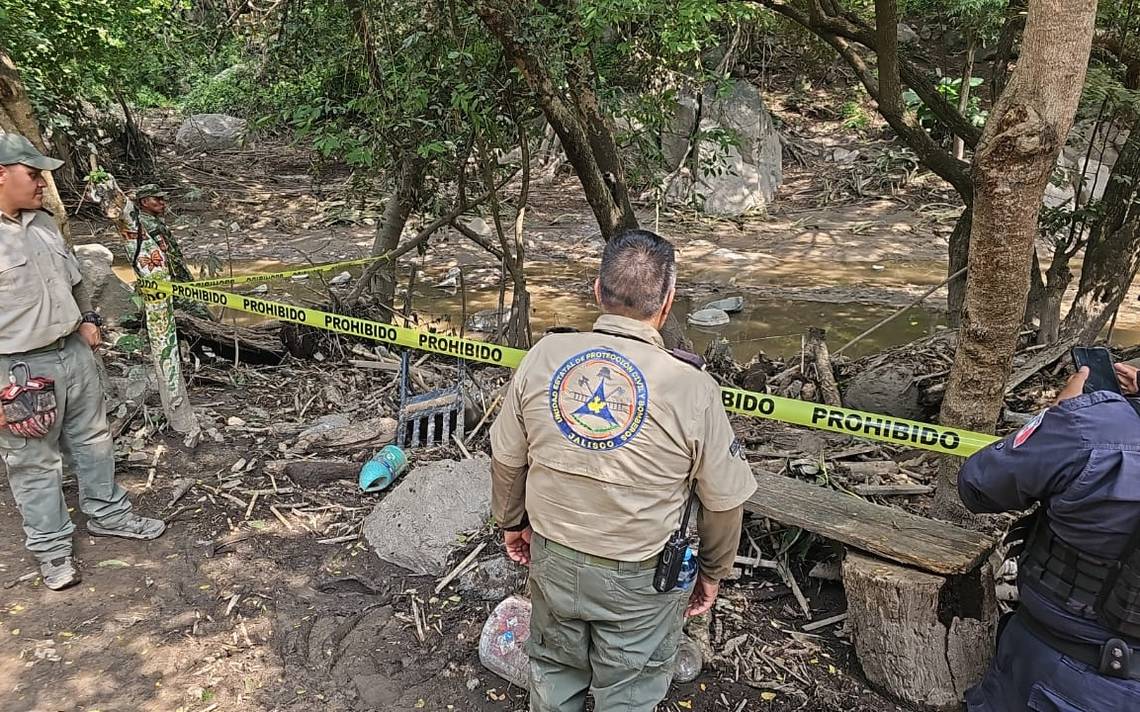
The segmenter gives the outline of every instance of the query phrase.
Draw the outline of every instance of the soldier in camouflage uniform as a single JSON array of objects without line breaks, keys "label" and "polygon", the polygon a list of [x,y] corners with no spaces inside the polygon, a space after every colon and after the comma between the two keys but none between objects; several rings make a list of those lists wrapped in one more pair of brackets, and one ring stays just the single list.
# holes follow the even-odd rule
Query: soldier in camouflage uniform
[{"label": "soldier in camouflage uniform", "polygon": [[135,193],[135,199],[139,208],[138,217],[144,234],[140,236],[136,235],[136,246],[128,246],[132,263],[136,270],[140,269],[139,260],[154,260],[153,250],[160,250],[165,259],[165,264],[170,280],[180,282],[188,282],[193,280],[177,242],[174,238],[166,221],[167,201],[168,193],[154,184],[148,184],[138,188]]}]

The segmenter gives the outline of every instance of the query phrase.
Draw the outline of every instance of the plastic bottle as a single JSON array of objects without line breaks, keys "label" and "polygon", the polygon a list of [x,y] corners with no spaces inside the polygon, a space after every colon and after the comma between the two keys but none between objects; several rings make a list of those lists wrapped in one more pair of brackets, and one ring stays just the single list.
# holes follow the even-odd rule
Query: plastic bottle
[{"label": "plastic bottle", "polygon": [[487,620],[482,630],[479,646],[480,662],[489,670],[516,686],[525,689],[529,686],[529,661],[526,650],[526,643],[530,636],[531,604],[529,600],[513,594],[498,605]]},{"label": "plastic bottle", "polygon": [[380,450],[368,461],[362,466],[359,476],[359,485],[361,490],[365,492],[376,492],[385,489],[401,474],[407,469],[408,461],[404,452],[397,445],[389,444]]},{"label": "plastic bottle", "polygon": [[685,683],[692,682],[700,675],[703,665],[703,655],[698,645],[688,635],[682,634],[674,662],[673,673],[673,683]]}]

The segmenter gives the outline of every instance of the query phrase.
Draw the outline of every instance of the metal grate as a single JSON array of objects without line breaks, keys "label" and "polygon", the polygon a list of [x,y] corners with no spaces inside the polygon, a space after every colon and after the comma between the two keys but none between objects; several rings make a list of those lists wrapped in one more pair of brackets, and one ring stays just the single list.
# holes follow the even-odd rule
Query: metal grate
[{"label": "metal grate", "polygon": [[431,390],[423,394],[413,395],[410,380],[411,365],[409,352],[405,351],[401,358],[400,380],[401,396],[398,418],[397,445],[402,448],[431,447],[446,444],[455,436],[462,439],[464,434],[464,401],[462,385],[463,363],[459,360],[459,377],[456,386]]}]

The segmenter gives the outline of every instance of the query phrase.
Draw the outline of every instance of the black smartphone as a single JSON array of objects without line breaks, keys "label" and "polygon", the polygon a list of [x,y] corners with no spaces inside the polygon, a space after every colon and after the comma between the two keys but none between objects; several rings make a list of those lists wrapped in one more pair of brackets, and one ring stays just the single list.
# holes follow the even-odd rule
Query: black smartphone
[{"label": "black smartphone", "polygon": [[1100,390],[1110,391],[1119,394],[1121,393],[1114,368],[1111,354],[1108,349],[1101,347],[1073,347],[1072,356],[1075,368],[1079,369],[1086,366],[1091,370],[1085,385],[1084,392],[1089,393]]}]

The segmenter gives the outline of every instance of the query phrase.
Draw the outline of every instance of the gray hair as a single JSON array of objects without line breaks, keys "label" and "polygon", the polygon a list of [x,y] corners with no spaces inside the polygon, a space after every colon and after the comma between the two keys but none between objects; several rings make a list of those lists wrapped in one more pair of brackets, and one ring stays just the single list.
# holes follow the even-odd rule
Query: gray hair
[{"label": "gray hair", "polygon": [[676,275],[675,252],[673,245],[661,236],[646,230],[634,229],[621,232],[610,239],[604,248],[599,276],[601,306],[605,311],[639,319],[647,319],[660,311],[670,291],[675,285]]}]

